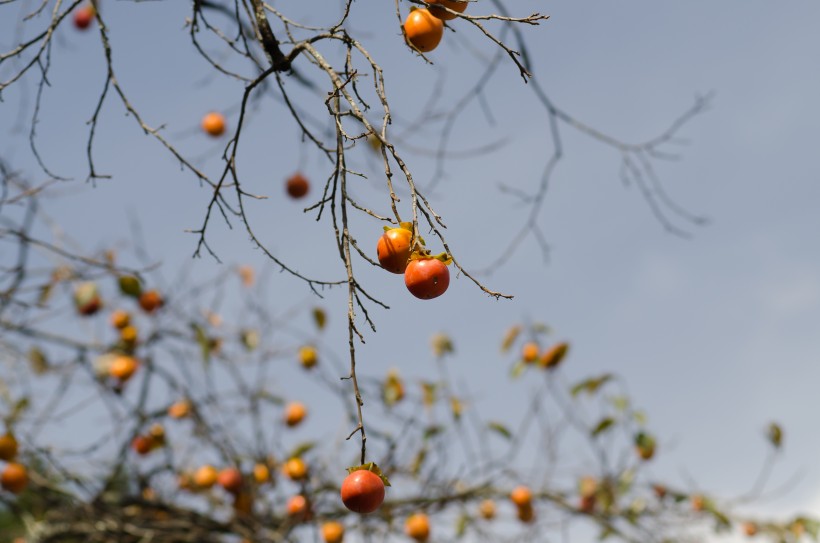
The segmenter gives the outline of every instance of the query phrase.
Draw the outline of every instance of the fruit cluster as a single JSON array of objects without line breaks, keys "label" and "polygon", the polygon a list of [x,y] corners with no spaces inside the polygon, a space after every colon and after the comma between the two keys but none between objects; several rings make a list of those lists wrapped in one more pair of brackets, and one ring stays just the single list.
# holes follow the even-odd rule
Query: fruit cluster
[{"label": "fruit cluster", "polygon": [[444,21],[455,19],[459,14],[464,12],[468,4],[467,0],[429,0],[430,10],[412,8],[403,25],[403,30],[408,43],[419,52],[426,53],[435,49],[439,44],[443,36],[444,28]]},{"label": "fruit cluster", "polygon": [[385,227],[385,232],[379,239],[377,245],[377,254],[379,262],[384,269],[394,274],[404,274],[405,284],[410,293],[421,299],[431,299],[440,296],[448,289],[450,280],[449,271],[447,267],[453,260],[445,253],[433,256],[423,247],[424,241],[420,236],[415,247],[413,245],[413,231],[411,223],[401,223],[400,227],[394,228]]}]

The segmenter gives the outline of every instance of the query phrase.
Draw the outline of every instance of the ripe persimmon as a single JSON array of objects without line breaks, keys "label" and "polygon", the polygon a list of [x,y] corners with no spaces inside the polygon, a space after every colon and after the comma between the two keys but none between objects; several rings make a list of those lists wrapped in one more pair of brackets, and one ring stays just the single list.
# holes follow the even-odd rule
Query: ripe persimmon
[{"label": "ripe persimmon", "polygon": [[7,461],[13,460],[17,456],[18,450],[18,443],[15,437],[10,432],[0,436],[0,460]]},{"label": "ripe persimmon", "polygon": [[254,479],[258,484],[262,484],[267,482],[270,480],[271,476],[269,467],[264,463],[258,463],[254,465],[253,472]]},{"label": "ripe persimmon", "polygon": [[184,399],[178,401],[171,405],[168,409],[168,414],[171,418],[178,419],[185,418],[190,414],[191,410],[191,405],[190,400]]},{"label": "ripe persimmon", "polygon": [[299,402],[291,402],[286,406],[285,413],[285,422],[288,427],[293,427],[301,423],[307,414],[307,409],[303,403]]},{"label": "ripe persimmon", "polygon": [[125,382],[136,372],[139,367],[139,362],[133,357],[125,355],[119,355],[113,361],[109,369],[109,374],[120,381]]},{"label": "ripe persimmon", "polygon": [[236,467],[229,467],[220,471],[217,477],[217,483],[227,491],[233,494],[237,494],[241,491],[243,483],[243,478],[241,472]]},{"label": "ripe persimmon", "polygon": [[129,325],[130,323],[130,314],[126,311],[121,309],[117,309],[112,312],[110,316],[110,322],[113,327],[120,330]]},{"label": "ripe persimmon", "polygon": [[218,112],[210,112],[204,116],[201,123],[202,129],[209,135],[215,137],[221,136],[225,132],[226,126],[225,116]]},{"label": "ripe persimmon", "polygon": [[423,53],[429,52],[435,49],[438,45],[443,37],[444,27],[442,20],[434,16],[426,9],[415,9],[409,13],[404,23],[403,27],[407,41],[416,49]]},{"label": "ripe persimmon", "polygon": [[531,363],[535,362],[538,357],[539,352],[539,348],[537,343],[533,342],[529,342],[523,345],[522,352],[522,357],[523,361],[527,363]]},{"label": "ripe persimmon", "polygon": [[300,363],[304,368],[309,369],[315,367],[318,361],[318,356],[316,348],[307,344],[306,346],[302,346],[299,350],[299,359]]},{"label": "ripe persimmon", "polygon": [[[428,4],[437,4],[456,12],[463,13],[468,5],[468,1],[452,0],[428,0]],[[430,6],[429,11],[433,16],[442,20],[452,20],[458,16],[445,10],[440,7]]]},{"label": "ripe persimmon", "polygon": [[294,481],[299,481],[305,479],[308,474],[308,466],[300,457],[295,457],[286,461],[282,469],[283,473],[290,479]]},{"label": "ripe persimmon", "polygon": [[290,517],[302,520],[307,520],[310,515],[310,503],[304,495],[299,494],[290,497],[286,505],[287,513]]},{"label": "ripe persimmon", "polygon": [[479,508],[479,512],[480,516],[486,520],[490,520],[494,518],[496,513],[496,509],[495,502],[490,499],[486,499],[480,503]]},{"label": "ripe persimmon", "polygon": [[341,490],[341,497],[345,507],[354,512],[364,514],[371,513],[380,507],[384,500],[385,494],[385,486],[383,481],[380,476],[373,472],[366,469],[358,469],[349,474],[342,483]]},{"label": "ripe persimmon", "polygon": [[419,542],[427,541],[430,533],[430,525],[428,516],[423,513],[417,513],[408,517],[405,522],[405,534]]},{"label": "ripe persimmon", "polygon": [[289,196],[295,199],[303,198],[309,191],[310,185],[308,179],[298,172],[290,176],[286,181],[286,190]]},{"label": "ripe persimmon", "polygon": [[8,463],[0,476],[0,486],[15,494],[19,494],[28,485],[28,476],[26,467],[21,464],[14,462]]},{"label": "ripe persimmon", "polygon": [[0,477],[0,485],[11,493],[18,494],[24,490],[28,483],[28,476],[26,467],[21,464],[14,462],[12,462],[7,464]]},{"label": "ripe persimmon", "polygon": [[413,235],[412,231],[401,227],[387,230],[379,239],[377,243],[377,253],[379,262],[384,269],[392,273],[400,274],[405,272],[408,265],[411,254],[411,246]]},{"label": "ripe persimmon", "polygon": [[195,472],[193,476],[193,481],[196,486],[200,488],[209,488],[216,484],[218,477],[218,473],[215,467],[211,465],[204,465]]},{"label": "ripe persimmon", "polygon": [[74,13],[73,18],[73,22],[75,27],[80,30],[84,30],[88,28],[96,15],[96,11],[93,5],[89,4],[78,8]]},{"label": "ripe persimmon", "polygon": [[140,455],[145,455],[152,451],[153,445],[153,441],[150,437],[143,435],[138,435],[133,439],[131,444],[132,448],[136,453]]},{"label": "ripe persimmon", "polygon": [[448,288],[450,279],[449,274],[449,270],[445,264],[436,258],[425,258],[410,261],[405,271],[405,282],[406,286],[411,293],[418,298],[423,299],[430,299],[435,298],[443,294]]},{"label": "ripe persimmon", "polygon": [[340,543],[342,542],[345,530],[344,525],[335,521],[324,522],[321,528],[322,538],[325,543]]},{"label": "ripe persimmon", "polygon": [[96,284],[92,282],[85,282],[80,284],[75,288],[74,295],[74,301],[77,311],[84,316],[91,316],[98,312],[102,306],[102,300],[98,292]]},{"label": "ripe persimmon", "polygon": [[157,290],[153,289],[142,292],[138,300],[141,308],[148,313],[152,313],[164,305],[164,300],[160,293]]},{"label": "ripe persimmon", "polygon": [[510,494],[510,499],[516,506],[521,507],[531,505],[532,501],[532,494],[529,488],[523,485],[515,487]]}]

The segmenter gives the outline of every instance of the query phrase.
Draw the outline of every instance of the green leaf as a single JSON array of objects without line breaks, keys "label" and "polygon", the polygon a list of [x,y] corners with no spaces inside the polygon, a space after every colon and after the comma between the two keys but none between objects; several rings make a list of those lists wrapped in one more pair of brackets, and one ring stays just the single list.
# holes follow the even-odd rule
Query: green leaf
[{"label": "green leaf", "polygon": [[780,425],[772,421],[769,426],[767,432],[767,437],[770,443],[776,448],[780,448],[782,444],[783,434],[782,429]]},{"label": "green leaf", "polygon": [[315,307],[312,311],[312,315],[314,323],[318,330],[322,330],[325,328],[327,319],[326,313],[323,309],[319,307]]},{"label": "green leaf", "polygon": [[469,515],[463,512],[459,517],[456,522],[456,526],[455,533],[456,537],[460,538],[464,536],[466,532],[467,527],[469,524],[471,519]]},{"label": "green leaf", "polygon": [[511,368],[510,373],[510,377],[514,379],[519,377],[525,369],[527,365],[524,361],[519,359],[514,364]]},{"label": "green leaf", "polygon": [[439,425],[434,425],[426,428],[423,435],[423,440],[427,440],[443,432],[444,428]]},{"label": "green leaf", "polygon": [[586,379],[578,383],[571,388],[570,392],[572,396],[576,396],[582,392],[585,392],[591,395],[596,393],[601,387],[613,378],[613,374],[604,374],[600,376]]},{"label": "green leaf", "polygon": [[287,456],[287,458],[295,458],[304,456],[308,452],[314,448],[315,448],[316,444],[315,442],[305,442],[300,444],[295,447],[291,451]]},{"label": "green leaf", "polygon": [[246,350],[252,351],[258,347],[260,340],[260,336],[257,330],[251,329],[244,329],[240,331],[240,338],[242,343]]},{"label": "green leaf", "polygon": [[487,427],[491,430],[497,433],[503,437],[508,440],[512,439],[512,435],[509,429],[501,423],[492,421],[487,423]]},{"label": "green leaf", "polygon": [[211,348],[211,343],[203,327],[196,323],[192,322],[190,325],[195,335],[195,341],[199,344],[203,361],[207,366],[210,362]]},{"label": "green leaf", "polygon": [[118,281],[119,288],[122,293],[133,298],[138,298],[142,292],[142,287],[138,278],[130,275],[122,275],[124,276],[119,276]]},{"label": "green leaf", "polygon": [[596,437],[602,433],[608,430],[616,422],[614,418],[610,417],[606,417],[599,421],[599,423],[595,426],[591,432],[591,437]]}]

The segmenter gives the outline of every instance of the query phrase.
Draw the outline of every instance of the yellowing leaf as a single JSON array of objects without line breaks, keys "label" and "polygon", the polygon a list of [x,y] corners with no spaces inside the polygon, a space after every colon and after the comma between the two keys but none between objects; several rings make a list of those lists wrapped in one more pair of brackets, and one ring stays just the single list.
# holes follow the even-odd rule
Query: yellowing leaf
[{"label": "yellowing leaf", "polygon": [[520,325],[516,325],[509,328],[505,334],[502,341],[501,348],[501,352],[507,352],[511,347],[519,335],[522,329]]},{"label": "yellowing leaf", "polygon": [[596,437],[611,428],[616,421],[611,417],[606,417],[599,421],[599,423],[595,426],[591,432],[591,437]]},{"label": "yellowing leaf", "polygon": [[506,439],[511,439],[512,435],[510,431],[507,427],[502,424],[498,422],[488,422],[487,427],[491,430],[497,433]]},{"label": "yellowing leaf", "polygon": [[319,307],[315,307],[312,311],[312,315],[314,323],[318,330],[323,330],[326,325],[327,317],[325,311]]}]

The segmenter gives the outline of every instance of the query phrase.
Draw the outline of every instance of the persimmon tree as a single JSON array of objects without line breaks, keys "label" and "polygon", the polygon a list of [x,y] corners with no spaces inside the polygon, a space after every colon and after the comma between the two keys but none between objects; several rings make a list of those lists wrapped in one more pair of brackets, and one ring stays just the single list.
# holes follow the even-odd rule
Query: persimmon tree
[{"label": "persimmon tree", "polygon": [[[395,2],[392,16],[379,23],[394,28],[395,39],[420,64],[438,62],[431,51],[467,34],[480,67],[451,108],[436,112],[442,92],[433,75],[420,93],[428,103],[414,118],[394,100],[380,51],[387,46],[358,27],[364,5],[348,0],[321,14],[308,2],[294,8],[256,0],[192,1],[180,23],[190,55],[212,76],[237,84],[240,90],[202,120],[202,130],[221,145],[218,168],[136,101],[124,80],[130,66],[119,61],[122,28],[110,22],[118,12],[145,9],[146,3],[0,1],[0,20],[14,30],[14,44],[0,52],[0,93],[17,97],[37,172],[20,172],[1,162],[3,254],[14,255],[1,270],[0,324],[9,363],[2,367],[4,491],[2,499],[28,541],[198,541],[385,540],[402,533],[414,539],[528,540],[592,528],[597,535],[629,541],[687,540],[706,530],[742,529],[782,541],[817,535],[817,523],[810,518],[755,519],[736,511],[736,502],[649,479],[643,467],[655,456],[657,438],[614,374],[595,376],[569,384],[560,378],[562,359],[572,359],[568,344],[547,336],[543,326],[513,327],[503,340],[501,359],[510,362],[512,376],[530,384],[531,408],[515,421],[482,420],[458,391],[446,367],[455,341],[436,335],[432,349],[442,374],[412,386],[402,378],[402,369],[369,368],[357,359],[357,346],[378,329],[373,309],[387,307],[360,279],[362,266],[382,267],[373,250],[384,229],[401,230],[408,252],[385,269],[404,274],[409,291],[422,299],[446,294],[450,266],[483,297],[512,299],[504,286],[486,285],[486,274],[509,262],[524,242],[548,250],[539,222],[548,186],[564,153],[563,134],[572,129],[621,154],[621,179],[634,184],[661,226],[680,236],[703,221],[671,200],[656,172],[656,163],[673,157],[681,129],[708,106],[708,96],[700,98],[642,143],[630,143],[585,124],[551,100],[531,66],[528,34],[547,30],[548,14],[521,13],[514,2]],[[211,239],[218,222],[240,229],[280,273],[274,280],[304,287],[317,296],[315,305],[295,310],[312,317],[314,330],[305,330],[261,303],[253,268],[221,266],[210,281],[186,281],[173,290],[159,287],[148,259],[124,257],[116,250],[91,252],[68,243],[49,223],[40,202],[56,188],[77,181],[55,169],[38,133],[60,38],[70,32],[85,32],[97,41],[104,79],[88,90],[97,98],[86,125],[65,127],[66,138],[84,137],[86,182],[109,182],[100,155],[100,133],[113,105],[179,165],[195,190],[208,191],[200,223],[191,226],[193,255],[221,259]],[[503,185],[502,193],[528,205],[517,234],[486,263],[447,242],[445,220],[431,195],[457,153],[452,134],[469,110],[483,108],[496,78],[531,89],[533,106],[544,113],[543,175],[524,190]],[[256,114],[269,108],[326,167],[319,181],[293,175],[286,193],[307,203],[305,218],[326,225],[339,257],[337,268],[320,277],[299,271],[298,255],[279,254],[252,217],[267,204],[244,155]],[[311,401],[286,397],[291,372],[310,372],[320,393],[337,398],[344,426],[339,439],[294,440],[287,434],[311,414]],[[339,495],[346,467],[366,469],[392,483],[381,506],[364,518],[349,512]],[[331,288],[346,291],[346,344],[321,345],[326,318],[320,295]],[[376,160],[381,189],[359,197],[349,183],[367,175],[353,166],[363,160]],[[590,453],[580,472],[563,467],[568,449],[581,446]],[[413,165],[425,155],[433,156],[434,175],[420,183]],[[467,153],[483,154],[499,149],[500,141],[476,138]],[[526,450],[549,452],[529,470],[515,459]],[[780,448],[779,426],[771,427],[772,447]],[[284,371],[273,363],[292,362]]]}]

